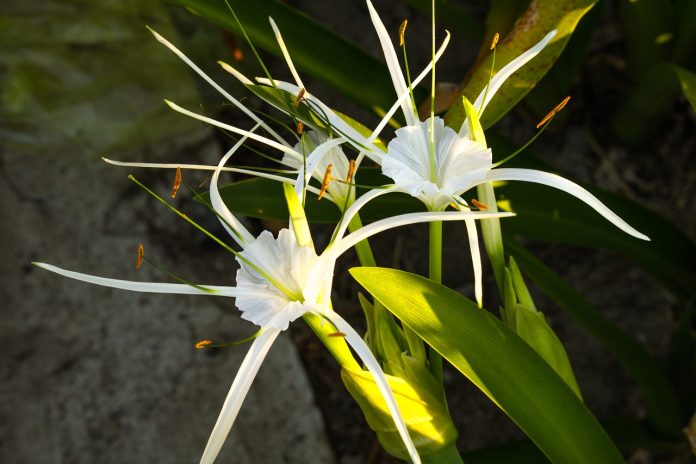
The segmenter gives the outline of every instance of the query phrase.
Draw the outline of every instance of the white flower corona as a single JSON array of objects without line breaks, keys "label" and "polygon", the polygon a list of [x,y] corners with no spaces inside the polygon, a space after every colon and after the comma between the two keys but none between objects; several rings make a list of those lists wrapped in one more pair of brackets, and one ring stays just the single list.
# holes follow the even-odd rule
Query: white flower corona
[{"label": "white flower corona", "polygon": [[[330,282],[334,271],[320,264],[324,262],[311,247],[299,246],[293,233],[287,229],[282,229],[276,238],[268,231],[262,232],[255,241],[247,245],[240,254],[245,260],[237,258],[240,265],[236,278],[236,305],[242,313],[242,318],[262,327],[273,327],[280,330],[285,330],[291,322],[308,312],[323,312],[320,299],[323,295],[321,283]],[[272,283],[248,264],[245,259],[263,269],[276,284]]]},{"label": "white flower corona", "polygon": [[382,172],[411,195],[420,199],[431,210],[441,210],[453,201],[454,197],[465,187],[485,178],[492,165],[492,153],[490,149],[466,137],[461,137],[452,129],[446,126],[441,118],[435,116],[434,127],[434,173],[430,161],[430,134],[431,120],[416,123],[415,125],[403,127],[396,131],[396,137],[389,142],[387,155],[382,158]]}]

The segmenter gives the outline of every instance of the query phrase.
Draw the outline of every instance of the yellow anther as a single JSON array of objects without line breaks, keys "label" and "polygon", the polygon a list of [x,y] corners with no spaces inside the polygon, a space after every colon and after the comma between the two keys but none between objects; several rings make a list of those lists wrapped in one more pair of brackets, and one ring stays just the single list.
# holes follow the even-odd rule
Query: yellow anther
[{"label": "yellow anther", "polygon": [[481,211],[487,211],[489,208],[490,207],[486,204],[477,200],[478,199],[472,199],[471,202],[473,205]]},{"label": "yellow anther", "polygon": [[349,167],[348,172],[346,179],[346,183],[349,184],[352,182],[356,169],[356,163],[355,159],[351,159],[349,163]]},{"label": "yellow anther", "polygon": [[135,267],[135,269],[139,269],[141,267],[144,257],[144,246],[140,243],[139,245],[138,243],[137,255],[137,259]]},{"label": "yellow anther", "polygon": [[172,189],[170,195],[172,199],[175,198],[180,187],[182,180],[182,172],[180,167],[177,167],[174,181]]},{"label": "yellow anther", "polygon": [[490,46],[490,50],[493,50],[496,46],[498,42],[500,37],[499,33],[496,32],[493,37]]},{"label": "yellow anther", "polygon": [[318,196],[318,200],[321,200],[325,194],[328,186],[332,179],[331,174],[332,168],[332,164],[328,164],[322,183],[321,189]]},{"label": "yellow anther", "polygon": [[198,349],[202,349],[212,344],[212,340],[207,339],[205,340],[198,341],[195,345],[195,348]]},{"label": "yellow anther", "polygon": [[407,19],[404,19],[399,28],[399,46],[403,46],[405,41],[405,31],[407,27],[408,21]]},{"label": "yellow anther", "polygon": [[545,124],[559,112],[564,108],[569,101],[571,97],[567,96],[542,119],[536,126],[537,130],[538,129]]},{"label": "yellow anther", "polygon": [[346,334],[342,332],[338,331],[336,332],[334,332],[327,335],[329,337],[346,337]]},{"label": "yellow anther", "polygon": [[297,108],[303,99],[306,92],[305,88],[301,88],[297,96],[296,96],[294,104],[295,108]]},{"label": "yellow anther", "polygon": [[302,122],[298,122],[296,128],[297,133],[298,135],[302,135],[304,128],[304,126]]}]

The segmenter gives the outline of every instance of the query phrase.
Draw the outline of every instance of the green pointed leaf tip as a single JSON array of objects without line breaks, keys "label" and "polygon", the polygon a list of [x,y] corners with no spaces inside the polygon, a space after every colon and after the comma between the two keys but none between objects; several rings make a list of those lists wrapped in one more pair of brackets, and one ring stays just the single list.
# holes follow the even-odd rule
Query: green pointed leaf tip
[{"label": "green pointed leaf tip", "polygon": [[[416,361],[409,357],[404,357],[404,373],[416,376],[408,379],[387,375],[387,379],[411,436],[420,455],[432,454],[448,446],[456,440],[457,433],[445,404],[439,400],[437,383],[424,365],[419,369]],[[375,431],[382,446],[392,455],[404,460],[408,459],[408,454],[385,402],[370,373],[363,370],[343,368],[341,375],[346,388],[360,406],[371,429]]]},{"label": "green pointed leaf tip", "polygon": [[554,463],[602,462],[607,464],[624,462],[622,457],[604,430],[580,399],[534,350],[496,318],[460,294],[420,276],[396,270],[364,267],[351,269],[353,277],[388,309],[465,375],[513,420]]},{"label": "green pointed leaf tip", "polygon": [[471,102],[463,95],[462,99],[469,128],[469,132],[472,139],[473,140],[485,146],[486,146],[485,134],[481,125],[478,112]]}]

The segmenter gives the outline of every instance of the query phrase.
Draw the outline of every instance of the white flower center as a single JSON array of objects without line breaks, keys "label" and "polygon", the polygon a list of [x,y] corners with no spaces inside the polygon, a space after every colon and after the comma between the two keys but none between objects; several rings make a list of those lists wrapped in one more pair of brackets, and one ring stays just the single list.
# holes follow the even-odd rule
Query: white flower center
[{"label": "white flower center", "polygon": [[269,231],[262,232],[255,241],[244,248],[241,255],[263,271],[268,277],[262,275],[242,260],[237,258],[240,265],[236,278],[238,295],[235,303],[242,313],[242,317],[262,327],[275,327],[282,330],[287,328],[288,324],[309,311],[320,310],[323,295],[328,281],[329,289],[333,272],[324,265],[325,260],[321,259],[312,248],[299,246],[293,233],[287,229],[281,229],[276,240]]},{"label": "white flower center", "polygon": [[403,188],[411,195],[419,198],[432,210],[440,209],[452,201],[452,196],[463,192],[485,177],[487,172],[492,168],[492,151],[467,137],[461,137],[450,127],[445,126],[442,118],[435,116],[434,127],[434,162],[435,172],[431,173],[430,128],[430,119],[418,123],[414,126],[407,126],[399,129],[395,132],[396,137],[389,143],[387,153],[382,160],[382,172],[393,179],[395,184]]}]

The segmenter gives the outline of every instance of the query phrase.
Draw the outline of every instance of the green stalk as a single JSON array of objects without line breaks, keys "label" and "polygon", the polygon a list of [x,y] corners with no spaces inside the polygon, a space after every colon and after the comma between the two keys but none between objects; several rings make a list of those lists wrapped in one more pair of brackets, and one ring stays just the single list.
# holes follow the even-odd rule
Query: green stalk
[{"label": "green stalk", "polygon": [[[411,356],[422,361],[426,361],[425,348],[422,339],[409,328],[404,325],[403,330],[409,349]],[[355,249],[361,266],[376,267],[376,261],[368,241],[364,240],[355,245]],[[368,330],[371,336],[371,342],[374,342],[374,348],[380,347],[379,338],[379,332],[376,328],[378,324],[376,323],[379,319],[379,312],[386,310],[379,301],[375,300],[373,303],[375,321],[368,321]],[[359,214],[357,212],[350,222],[348,228],[350,233],[363,227]],[[394,317],[389,314],[388,317]]]},{"label": "green stalk", "polygon": [[307,313],[302,317],[309,326],[340,365],[344,368],[348,368],[360,370],[360,366],[354,357],[343,337],[331,337],[328,335],[336,332],[334,326],[316,314]]},{"label": "green stalk", "polygon": [[[429,278],[438,283],[442,283],[442,222],[431,222],[429,225]],[[444,388],[443,367],[443,363],[442,358],[438,352],[431,348],[429,352],[430,369],[433,375]]]}]

